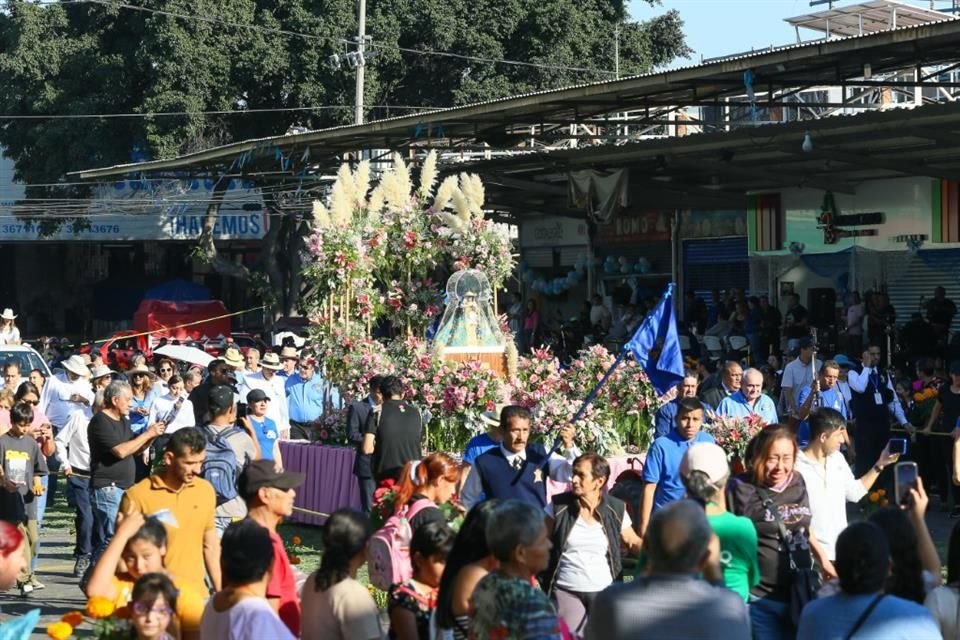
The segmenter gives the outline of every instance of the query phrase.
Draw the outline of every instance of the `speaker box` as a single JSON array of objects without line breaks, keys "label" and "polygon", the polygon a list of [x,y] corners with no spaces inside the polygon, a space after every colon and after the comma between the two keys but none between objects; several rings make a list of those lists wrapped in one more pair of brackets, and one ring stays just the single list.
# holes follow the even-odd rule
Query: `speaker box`
[{"label": "speaker box", "polygon": [[836,316],[835,310],[836,306],[836,291],[831,288],[813,288],[808,289],[807,308],[809,315],[809,324],[818,327],[826,327],[835,324]]}]

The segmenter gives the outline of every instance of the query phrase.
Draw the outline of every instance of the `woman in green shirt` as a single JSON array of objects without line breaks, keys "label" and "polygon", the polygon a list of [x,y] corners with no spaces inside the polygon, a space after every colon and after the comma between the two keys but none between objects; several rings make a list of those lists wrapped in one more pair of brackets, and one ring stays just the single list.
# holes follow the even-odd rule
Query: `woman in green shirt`
[{"label": "woman in green shirt", "polygon": [[714,443],[697,443],[688,449],[681,463],[681,475],[689,497],[704,504],[706,514],[711,527],[719,539],[721,551],[721,564],[725,586],[740,595],[745,601],[749,601],[750,589],[760,581],[757,555],[757,534],[753,523],[749,518],[735,515],[727,510],[724,489],[731,473],[725,452]]}]

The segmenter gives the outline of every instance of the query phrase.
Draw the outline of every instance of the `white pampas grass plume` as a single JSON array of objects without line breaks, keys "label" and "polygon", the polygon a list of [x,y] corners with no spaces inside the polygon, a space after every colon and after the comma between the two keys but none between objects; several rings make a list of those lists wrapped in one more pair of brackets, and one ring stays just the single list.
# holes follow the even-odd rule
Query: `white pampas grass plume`
[{"label": "white pampas grass plume", "polygon": [[476,174],[460,174],[460,187],[470,204],[470,211],[477,217],[483,217],[483,207],[485,196],[484,187],[481,179]]},{"label": "white pampas grass plume", "polygon": [[338,227],[346,227],[353,216],[352,186],[352,175],[348,181],[338,179],[334,184],[332,188],[330,210],[333,224]]},{"label": "white pampas grass plume", "polygon": [[447,176],[441,183],[436,192],[433,204],[434,211],[440,211],[448,207],[452,198],[453,194],[458,188],[458,181],[456,176]]},{"label": "white pampas grass plume", "polygon": [[312,212],[315,229],[322,229],[330,226],[331,222],[330,216],[327,209],[320,200],[314,200],[312,203]]},{"label": "white pampas grass plume", "polygon": [[471,209],[469,201],[460,189],[457,189],[452,195],[453,206],[457,215],[464,223],[468,224],[471,219]]},{"label": "white pampas grass plume", "polygon": [[393,168],[384,174],[380,184],[382,188],[386,205],[390,210],[400,211],[406,208],[409,203],[411,192],[411,184],[408,168],[399,154],[393,154],[394,164]]},{"label": "white pampas grass plume", "polygon": [[355,208],[362,209],[365,205],[367,201],[367,193],[369,189],[370,173],[370,164],[368,160],[363,160],[358,166],[353,178]]},{"label": "white pampas grass plume", "polygon": [[445,211],[440,213],[440,218],[444,225],[448,227],[457,233],[463,233],[466,231],[467,227],[463,220],[450,212]]},{"label": "white pampas grass plume", "polygon": [[379,219],[382,211],[385,205],[385,201],[382,186],[377,186],[371,193],[367,208],[369,219],[374,221]]},{"label": "white pampas grass plume", "polygon": [[425,199],[430,196],[437,176],[437,156],[436,151],[430,151],[427,155],[423,163],[420,174],[420,183],[418,193],[420,197]]}]

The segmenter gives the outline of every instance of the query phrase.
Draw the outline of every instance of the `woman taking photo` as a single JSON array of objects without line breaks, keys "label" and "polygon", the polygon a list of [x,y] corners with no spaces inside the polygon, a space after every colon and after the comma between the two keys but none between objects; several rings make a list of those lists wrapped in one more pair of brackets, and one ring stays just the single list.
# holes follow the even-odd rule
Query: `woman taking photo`
[{"label": "woman taking photo", "polygon": [[585,453],[573,462],[572,491],[554,496],[551,503],[545,508],[548,529],[551,533],[552,550],[543,585],[545,592],[553,598],[559,613],[573,634],[582,634],[594,599],[598,593],[620,578],[622,571],[621,545],[625,545],[631,552],[639,552],[641,541],[633,529],[633,524],[622,500],[605,494],[605,489],[610,473],[610,466],[604,458],[594,453]]},{"label": "woman taking photo", "polygon": [[140,434],[148,425],[148,419],[154,398],[152,391],[152,383],[157,376],[144,365],[140,365],[128,370],[127,375],[131,383],[132,399],[130,404],[129,419],[134,434]]},{"label": "woman taking photo", "polygon": [[356,579],[357,573],[366,561],[367,544],[371,535],[370,521],[363,513],[349,509],[342,509],[333,513],[323,528],[323,554],[319,569],[306,580],[301,591],[302,621],[302,640],[380,640],[383,636],[379,620],[379,611],[372,596],[365,586]]},{"label": "woman taking photo", "polygon": [[480,503],[469,511],[456,537],[441,579],[436,610],[436,625],[445,640],[467,640],[470,617],[469,601],[478,582],[490,572],[498,567],[499,563],[492,554],[487,544],[485,531],[491,514],[500,502],[492,499]]},{"label": "woman taking photo", "polygon": [[[751,519],[757,532],[760,581],[751,591],[750,614],[754,636],[759,640],[776,640],[795,638],[797,620],[791,614],[791,560],[802,569],[812,567],[811,549],[826,576],[835,577],[833,567],[822,548],[810,531],[811,512],[803,477],[793,469],[799,449],[792,431],[787,427],[777,425],[764,429],[752,442],[749,473],[732,482],[728,490],[728,501],[733,512]],[[786,539],[780,534],[781,522],[786,531]]]}]

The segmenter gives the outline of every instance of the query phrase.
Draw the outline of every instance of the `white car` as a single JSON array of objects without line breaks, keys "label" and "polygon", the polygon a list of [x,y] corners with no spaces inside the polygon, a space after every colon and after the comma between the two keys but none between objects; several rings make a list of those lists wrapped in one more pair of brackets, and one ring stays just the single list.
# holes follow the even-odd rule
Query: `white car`
[{"label": "white car", "polygon": [[47,363],[44,359],[37,351],[30,347],[25,345],[2,345],[0,348],[0,372],[2,372],[2,367],[9,361],[14,361],[19,365],[22,378],[26,378],[31,370],[38,369],[43,372],[45,378],[49,378],[52,373]]}]

